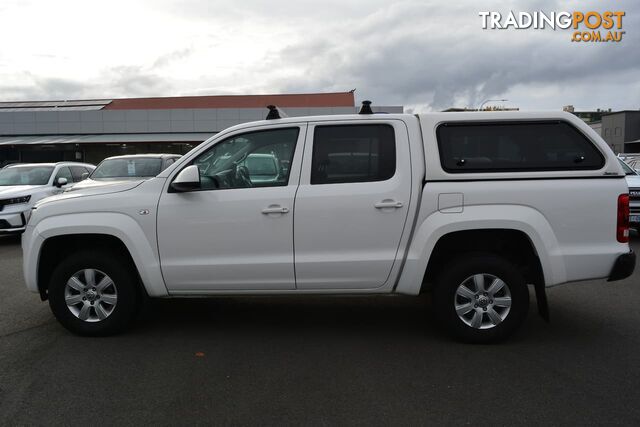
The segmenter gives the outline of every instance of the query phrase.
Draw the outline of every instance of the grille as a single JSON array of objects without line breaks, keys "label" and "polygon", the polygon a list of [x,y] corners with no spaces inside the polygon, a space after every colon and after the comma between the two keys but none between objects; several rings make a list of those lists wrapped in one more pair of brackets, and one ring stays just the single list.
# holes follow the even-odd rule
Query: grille
[{"label": "grille", "polygon": [[8,229],[13,228],[9,222],[5,220],[0,220],[0,229]]}]

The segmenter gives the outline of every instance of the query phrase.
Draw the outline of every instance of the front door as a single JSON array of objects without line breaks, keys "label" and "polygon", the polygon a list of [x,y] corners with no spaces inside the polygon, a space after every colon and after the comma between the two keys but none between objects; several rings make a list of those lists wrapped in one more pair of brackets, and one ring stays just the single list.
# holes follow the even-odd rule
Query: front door
[{"label": "front door", "polygon": [[165,190],[160,199],[158,210],[158,240],[162,271],[168,290],[172,293],[205,293],[209,291],[276,290],[295,289],[293,254],[293,214],[295,193],[298,183],[305,131],[305,125],[290,125],[259,131],[244,131],[220,141],[181,167],[169,178],[169,182],[186,166],[196,164],[200,170],[201,188],[195,191],[178,193]]},{"label": "front door", "polygon": [[297,288],[321,290],[374,289],[386,284],[397,255],[407,216],[411,191],[411,167],[406,126],[404,122],[396,120],[380,121],[370,120],[365,124],[361,121],[353,123],[343,122],[309,124],[301,180],[295,203],[295,259]]}]

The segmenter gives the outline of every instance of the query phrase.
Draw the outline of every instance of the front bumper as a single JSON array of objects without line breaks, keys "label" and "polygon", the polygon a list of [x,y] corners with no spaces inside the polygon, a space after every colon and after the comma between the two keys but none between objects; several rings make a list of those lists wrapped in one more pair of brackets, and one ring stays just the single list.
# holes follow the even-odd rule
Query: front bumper
[{"label": "front bumper", "polygon": [[619,256],[616,260],[612,269],[609,276],[608,281],[615,281],[624,279],[630,276],[633,272],[635,267],[636,259],[636,255],[632,250],[628,253]]},{"label": "front bumper", "polygon": [[29,291],[34,292],[39,292],[37,281],[38,264],[39,258],[39,253],[44,240],[36,231],[34,227],[27,226],[25,231],[22,235],[21,243],[23,256],[23,273],[26,285]]},{"label": "front bumper", "polygon": [[26,223],[26,219],[25,212],[16,212],[4,214],[0,213],[0,234],[6,234],[22,232],[25,230]]}]

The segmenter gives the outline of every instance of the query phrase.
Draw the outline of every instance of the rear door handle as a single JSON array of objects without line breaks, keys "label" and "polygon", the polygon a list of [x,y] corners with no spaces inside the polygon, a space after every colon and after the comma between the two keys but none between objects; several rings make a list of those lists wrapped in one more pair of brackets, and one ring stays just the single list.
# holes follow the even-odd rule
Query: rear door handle
[{"label": "rear door handle", "polygon": [[271,214],[276,213],[285,214],[289,212],[289,210],[287,207],[283,207],[279,205],[271,205],[266,208],[262,209],[262,213],[265,214]]},{"label": "rear door handle", "polygon": [[403,207],[403,203],[402,202],[391,199],[386,199],[382,201],[375,204],[374,207],[378,209],[391,208],[399,208]]}]

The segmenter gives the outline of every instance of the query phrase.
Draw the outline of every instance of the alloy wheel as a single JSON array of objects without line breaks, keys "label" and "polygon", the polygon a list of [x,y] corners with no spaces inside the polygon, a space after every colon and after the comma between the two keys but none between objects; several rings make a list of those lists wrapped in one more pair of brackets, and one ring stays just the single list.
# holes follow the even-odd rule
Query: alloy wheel
[{"label": "alloy wheel", "polygon": [[65,286],[65,300],[68,310],[77,318],[86,322],[98,322],[104,320],[112,314],[117,304],[117,291],[116,286],[112,279],[105,273],[96,269],[83,269],[72,275],[68,280]]},{"label": "alloy wheel", "polygon": [[486,273],[478,273],[467,278],[457,287],[454,299],[455,309],[458,316],[466,325],[476,329],[488,329],[496,327],[506,319],[510,311],[512,303],[511,294],[509,287],[505,282],[498,277],[494,275]]}]

